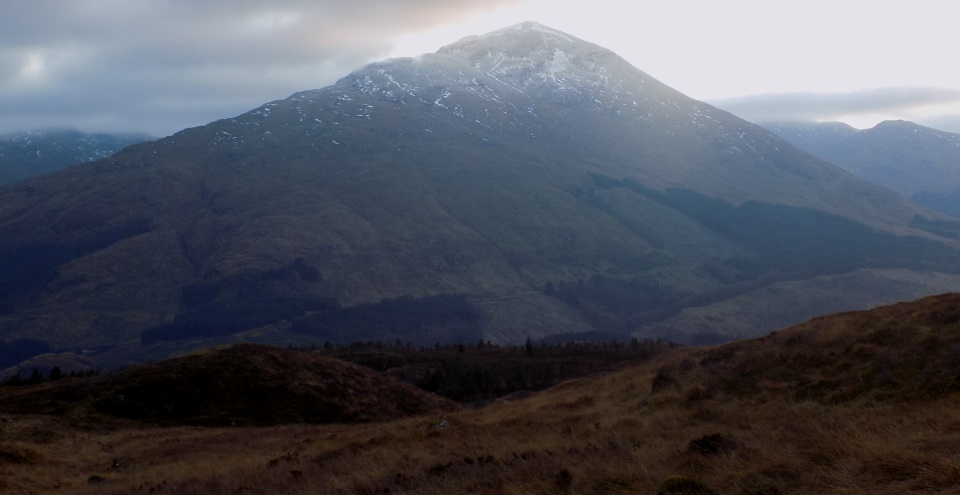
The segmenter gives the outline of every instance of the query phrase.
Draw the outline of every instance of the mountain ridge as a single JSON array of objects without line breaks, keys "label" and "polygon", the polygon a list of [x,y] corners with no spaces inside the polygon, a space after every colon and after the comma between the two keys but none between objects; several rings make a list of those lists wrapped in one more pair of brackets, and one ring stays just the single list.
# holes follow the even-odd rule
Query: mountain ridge
[{"label": "mountain ridge", "polygon": [[73,165],[106,157],[129,145],[156,139],[151,136],[141,133],[86,133],[70,128],[47,128],[8,133],[0,135],[0,186],[8,184],[61,169]]},{"label": "mountain ridge", "polygon": [[801,122],[765,123],[765,127],[804,150],[842,167],[874,183],[891,189],[925,206],[953,216],[960,214],[960,204],[955,201],[960,185],[960,135],[937,130],[907,121],[883,121],[870,129],[858,130],[842,124]]}]

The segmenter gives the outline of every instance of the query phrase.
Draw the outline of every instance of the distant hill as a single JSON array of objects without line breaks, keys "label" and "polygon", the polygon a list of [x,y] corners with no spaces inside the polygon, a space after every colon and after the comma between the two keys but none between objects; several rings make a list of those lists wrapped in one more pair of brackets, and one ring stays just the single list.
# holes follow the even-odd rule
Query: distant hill
[{"label": "distant hill", "polygon": [[416,345],[487,340],[511,344],[563,334],[661,338],[681,342],[713,342],[758,334],[829,311],[856,309],[960,288],[960,225],[804,152],[759,127],[677,92],[603,48],[533,22],[468,38],[421,57],[386,60],[362,67],[327,88],[301,92],[238,116],[128,147],[113,156],[0,189],[0,337],[9,342],[39,338],[54,351],[80,351],[109,365],[160,358],[189,349],[242,341],[293,344],[364,341],[410,342]]},{"label": "distant hill", "polygon": [[947,133],[905,121],[885,121],[870,129],[858,130],[841,123],[768,123],[763,126],[805,151],[838,165],[873,183],[892,189],[904,196],[935,210],[960,217],[960,134]]},{"label": "distant hill", "polygon": [[4,134],[0,135],[0,185],[8,184],[61,169],[73,165],[107,157],[129,145],[155,139],[149,135],[138,133],[86,133],[71,129],[44,129]]}]

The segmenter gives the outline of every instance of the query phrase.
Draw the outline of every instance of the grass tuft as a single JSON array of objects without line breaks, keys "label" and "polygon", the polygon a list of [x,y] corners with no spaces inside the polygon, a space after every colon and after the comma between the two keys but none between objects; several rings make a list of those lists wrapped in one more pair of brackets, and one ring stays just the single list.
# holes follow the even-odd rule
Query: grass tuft
[{"label": "grass tuft", "polygon": [[680,476],[674,476],[664,480],[658,488],[657,495],[716,495],[716,492],[710,489],[702,483],[693,479]]}]

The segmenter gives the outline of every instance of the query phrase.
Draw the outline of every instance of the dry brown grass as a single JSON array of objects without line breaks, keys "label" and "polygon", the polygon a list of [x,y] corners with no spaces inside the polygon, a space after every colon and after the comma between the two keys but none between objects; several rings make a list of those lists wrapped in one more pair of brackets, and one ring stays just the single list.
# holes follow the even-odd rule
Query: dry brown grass
[{"label": "dry brown grass", "polygon": [[[946,370],[948,353],[930,352],[921,367],[907,353],[894,360],[889,383],[859,379],[878,353],[891,353],[891,346],[914,353],[933,337],[950,348],[956,323],[907,323],[899,316],[901,329],[885,330],[894,319],[889,313],[854,313],[792,329],[767,338],[708,349],[678,349],[643,366],[599,377],[572,381],[524,399],[449,414],[447,429],[430,428],[436,417],[422,417],[374,424],[243,428],[160,428],[129,425],[100,430],[66,424],[54,417],[6,415],[0,423],[0,491],[11,493],[184,494],[280,493],[295,494],[387,493],[574,494],[696,493],[770,495],[797,493],[850,494],[960,493],[960,396],[948,388],[928,388],[907,373],[925,373],[930,363]],[[651,392],[657,375],[669,383]]]},{"label": "dry brown grass", "polygon": [[[602,378],[571,383],[529,399],[449,415],[446,430],[430,429],[433,418],[419,418],[388,423],[348,426],[288,426],[265,428],[128,428],[103,432],[77,429],[48,418],[26,417],[6,418],[0,452],[20,452],[28,461],[0,460],[0,479],[9,493],[169,493],[173,494],[244,493],[655,493],[664,481],[674,476],[693,480],[723,494],[960,492],[960,405],[956,396],[908,406],[861,402],[838,405],[780,400],[707,399],[691,402],[680,393],[649,394],[652,371],[639,368]],[[729,441],[733,448],[709,455],[689,448],[690,441],[716,434]],[[87,484],[93,475],[103,477],[103,482]]]}]

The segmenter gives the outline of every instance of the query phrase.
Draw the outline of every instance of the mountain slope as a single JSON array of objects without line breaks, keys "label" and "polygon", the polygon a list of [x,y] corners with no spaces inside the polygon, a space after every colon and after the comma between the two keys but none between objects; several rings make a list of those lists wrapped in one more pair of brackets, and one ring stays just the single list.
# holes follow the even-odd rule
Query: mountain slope
[{"label": "mountain slope", "polygon": [[960,191],[960,135],[936,130],[905,121],[885,121],[872,128],[859,131],[841,123],[777,123],[763,124],[766,128],[805,151],[838,165],[873,183],[895,190],[904,196],[933,209],[955,216],[960,216],[960,203],[955,200]]},{"label": "mountain slope", "polygon": [[108,157],[126,146],[154,139],[144,134],[113,134],[103,133],[89,134],[70,129],[48,129],[0,135],[0,185],[12,183],[31,177],[44,174],[76,164]]},{"label": "mountain slope", "polygon": [[[126,149],[117,155],[0,191],[0,269],[11,275],[0,282],[0,336],[40,338],[60,347],[116,346],[101,357],[118,361],[160,356],[178,349],[248,339],[279,343],[398,339],[420,344],[487,339],[509,342],[569,332],[642,332],[687,308],[709,306],[778,282],[841,275],[865,269],[907,269],[917,278],[913,297],[943,290],[943,275],[960,271],[960,259],[949,227],[928,228],[941,217],[800,151],[758,127],[676,92],[604,49],[532,22],[444,46],[435,54],[370,64],[324,89],[301,92],[241,115]],[[749,318],[738,333],[753,334],[773,329]],[[881,302],[884,290],[867,287],[862,300]],[[667,327],[657,334],[684,339]],[[785,297],[774,304],[792,307]]]}]

